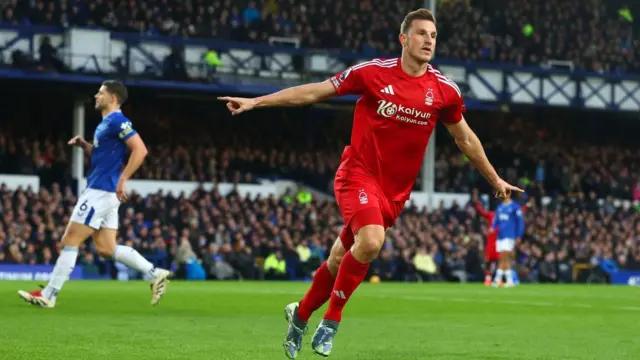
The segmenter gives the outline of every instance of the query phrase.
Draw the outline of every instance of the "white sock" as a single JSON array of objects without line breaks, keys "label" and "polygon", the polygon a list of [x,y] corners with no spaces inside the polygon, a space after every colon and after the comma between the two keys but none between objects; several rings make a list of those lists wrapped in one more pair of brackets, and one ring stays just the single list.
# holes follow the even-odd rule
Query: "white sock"
[{"label": "white sock", "polygon": [[505,271],[505,275],[507,283],[513,284],[513,276],[512,271],[513,270],[509,269]]},{"label": "white sock", "polygon": [[75,266],[78,254],[78,247],[69,246],[65,246],[61,252],[59,257],[56,262],[48,284],[42,292],[43,296],[48,299],[55,299],[58,293],[62,288]]},{"label": "white sock", "polygon": [[495,284],[496,283],[503,280],[504,272],[502,269],[498,269],[496,272],[494,280]]},{"label": "white sock", "polygon": [[156,272],[154,266],[133,248],[127,246],[117,245],[114,254],[114,260],[120,262],[128,267],[148,275],[152,277],[156,277]]}]

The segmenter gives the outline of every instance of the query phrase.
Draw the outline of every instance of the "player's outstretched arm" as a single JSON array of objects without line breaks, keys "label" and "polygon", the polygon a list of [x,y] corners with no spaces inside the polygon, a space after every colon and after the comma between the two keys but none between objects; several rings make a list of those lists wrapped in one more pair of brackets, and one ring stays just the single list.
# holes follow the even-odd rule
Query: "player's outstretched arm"
[{"label": "player's outstretched arm", "polygon": [[460,150],[464,153],[490,184],[496,191],[496,197],[503,198],[512,191],[524,192],[523,190],[507,183],[499,177],[493,166],[489,161],[482,145],[478,137],[469,126],[463,117],[461,121],[453,123],[445,123],[450,134],[451,134]]},{"label": "player's outstretched arm", "polygon": [[74,136],[70,141],[69,139],[68,145],[71,145],[80,147],[90,156],[92,155],[93,145],[87,142],[81,135],[76,135],[78,136]]},{"label": "player's outstretched arm", "polygon": [[490,211],[485,209],[479,200],[475,202],[474,203],[475,207],[477,212],[484,218],[486,219],[490,219],[491,217]]},{"label": "player's outstretched arm", "polygon": [[227,102],[227,107],[233,116],[256,108],[269,107],[292,106],[300,106],[318,102],[336,95],[336,90],[329,80],[322,81],[324,82],[311,83],[288,88],[271,94],[259,97],[253,98],[225,97],[218,97],[219,100]]}]

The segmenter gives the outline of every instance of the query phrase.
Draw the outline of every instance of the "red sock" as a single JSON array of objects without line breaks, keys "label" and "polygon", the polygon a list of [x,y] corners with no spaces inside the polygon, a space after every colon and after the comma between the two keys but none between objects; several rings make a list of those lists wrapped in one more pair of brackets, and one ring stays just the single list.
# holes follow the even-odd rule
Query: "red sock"
[{"label": "red sock", "polygon": [[342,311],[348,300],[359,285],[364,279],[369,268],[369,264],[364,264],[359,262],[355,259],[349,250],[342,259],[333,289],[328,308],[323,319],[341,322]]},{"label": "red sock", "polygon": [[313,279],[311,287],[300,302],[297,312],[298,319],[304,322],[308,322],[309,319],[313,312],[319,308],[330,298],[334,284],[335,279],[328,269],[327,262],[325,261],[316,272]]},{"label": "red sock", "polygon": [[491,261],[486,261],[485,268],[485,275],[487,276],[491,276],[493,272],[492,269],[493,262]]}]

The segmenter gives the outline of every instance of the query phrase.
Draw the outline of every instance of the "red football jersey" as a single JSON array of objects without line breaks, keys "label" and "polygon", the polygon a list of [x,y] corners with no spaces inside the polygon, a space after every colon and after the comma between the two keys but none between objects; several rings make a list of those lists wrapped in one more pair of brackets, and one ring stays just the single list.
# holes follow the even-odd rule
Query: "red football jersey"
[{"label": "red football jersey", "polygon": [[438,120],[449,123],[456,123],[462,120],[462,114],[466,110],[461,92],[456,84],[430,65],[424,75],[417,77],[410,76],[402,70],[400,57],[386,60],[376,59],[353,66],[329,79],[339,95],[355,94],[360,96],[355,107],[351,144],[344,149],[340,168],[345,169],[363,169],[377,182],[384,194],[394,201],[404,201],[408,199],[420,170],[428,142]]},{"label": "red football jersey", "polygon": [[494,219],[495,215],[495,211],[489,211],[484,209],[480,202],[475,202],[475,207],[479,214],[484,217],[490,227],[492,226]]}]

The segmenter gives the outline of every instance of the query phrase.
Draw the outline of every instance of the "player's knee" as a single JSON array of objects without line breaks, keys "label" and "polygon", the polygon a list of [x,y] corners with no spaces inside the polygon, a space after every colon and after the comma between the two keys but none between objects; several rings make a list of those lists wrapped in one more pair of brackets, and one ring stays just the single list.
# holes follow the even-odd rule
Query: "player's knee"
[{"label": "player's knee", "polygon": [[97,252],[100,257],[107,258],[112,258],[114,254],[115,250],[115,248],[111,246],[105,244],[99,243],[95,243],[96,252]]},{"label": "player's knee", "polygon": [[70,246],[77,247],[83,242],[91,235],[92,231],[90,228],[81,226],[77,224],[72,223],[69,224],[64,233],[62,239],[62,244],[66,246]]},{"label": "player's knee", "polygon": [[342,244],[341,238],[338,238],[334,244],[331,250],[329,257],[327,261],[327,266],[330,273],[334,276],[336,276],[342,259],[346,252],[346,250]]},{"label": "player's knee", "polygon": [[335,255],[331,253],[327,261],[327,266],[330,273],[335,276],[337,274],[339,267],[341,261],[343,257],[342,255]]},{"label": "player's knee", "polygon": [[96,250],[101,257],[112,258],[114,255],[116,247],[116,234],[115,230],[107,229],[102,229],[96,233],[94,237],[94,242]]},{"label": "player's knee", "polygon": [[385,239],[385,234],[384,227],[380,225],[367,225],[360,229],[356,237],[356,243],[352,251],[357,260],[364,262],[371,262],[377,257]]}]

